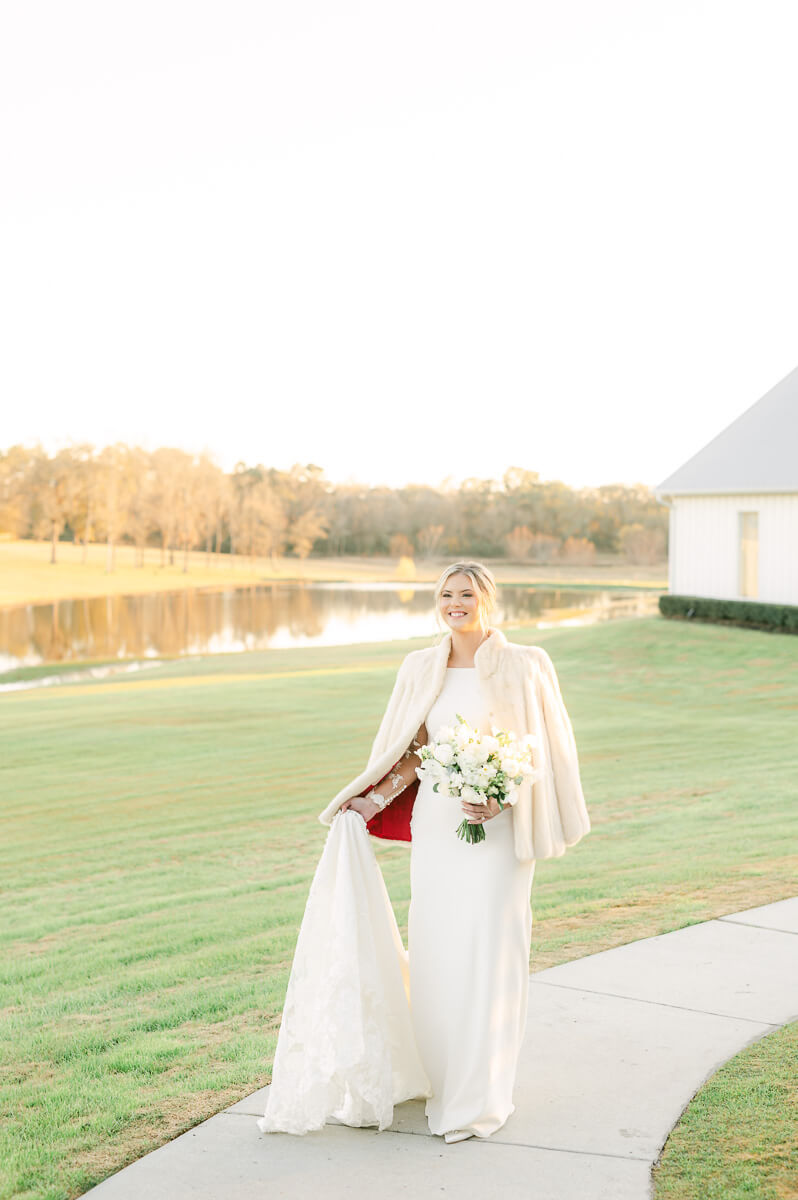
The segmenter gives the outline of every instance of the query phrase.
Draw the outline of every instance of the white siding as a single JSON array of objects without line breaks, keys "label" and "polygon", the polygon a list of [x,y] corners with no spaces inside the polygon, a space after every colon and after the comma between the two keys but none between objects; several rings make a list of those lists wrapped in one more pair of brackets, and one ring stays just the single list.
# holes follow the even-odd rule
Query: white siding
[{"label": "white siding", "polygon": [[671,593],[730,599],[744,599],[739,590],[739,512],[758,512],[758,601],[798,605],[798,494],[739,494],[735,495],[673,497],[671,501],[669,558],[669,586]]}]

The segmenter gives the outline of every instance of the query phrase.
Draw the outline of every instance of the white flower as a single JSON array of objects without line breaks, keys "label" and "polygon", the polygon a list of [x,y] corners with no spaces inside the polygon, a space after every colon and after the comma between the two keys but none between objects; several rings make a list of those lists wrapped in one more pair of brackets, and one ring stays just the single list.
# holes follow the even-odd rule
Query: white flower
[{"label": "white flower", "polygon": [[472,756],[474,761],[479,764],[485,763],[489,757],[491,752],[490,748],[485,743],[483,738],[479,743],[475,743],[472,749]]},{"label": "white flower", "polygon": [[448,785],[451,793],[458,794],[464,783],[464,776],[458,771],[456,770],[451,772],[448,778]]},{"label": "white flower", "polygon": [[485,799],[483,795],[471,786],[465,786],[461,792],[461,800],[471,804],[485,804]]},{"label": "white flower", "polygon": [[454,759],[454,752],[452,746],[446,742],[436,744],[433,748],[433,755],[438,762],[445,766],[450,765]]},{"label": "white flower", "polygon": [[455,732],[455,742],[458,748],[462,750],[467,746],[472,737],[472,732],[466,725],[460,725]]},{"label": "white flower", "polygon": [[467,743],[461,747],[458,747],[457,754],[458,761],[461,766],[469,766],[473,765],[475,760],[474,757],[472,744]]}]

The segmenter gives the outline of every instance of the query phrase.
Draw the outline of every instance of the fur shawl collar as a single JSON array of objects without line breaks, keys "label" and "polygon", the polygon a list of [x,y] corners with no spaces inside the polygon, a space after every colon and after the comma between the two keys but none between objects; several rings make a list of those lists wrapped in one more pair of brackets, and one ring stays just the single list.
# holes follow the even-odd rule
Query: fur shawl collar
[{"label": "fur shawl collar", "polygon": [[[533,753],[533,764],[543,770],[540,779],[523,783],[512,812],[516,856],[520,861],[561,856],[591,829],[581,784],[577,752],[571,723],[561,695],[555,669],[544,648],[509,642],[499,628],[490,626],[489,635],[475,653],[474,664],[493,725],[514,730],[519,736],[530,733],[538,737]],[[364,771],[349,782],[318,816],[322,824],[330,825],[341,804],[379,781],[402,756],[442,690],[451,648],[452,633],[448,629],[437,645],[412,651],[402,661]]]}]

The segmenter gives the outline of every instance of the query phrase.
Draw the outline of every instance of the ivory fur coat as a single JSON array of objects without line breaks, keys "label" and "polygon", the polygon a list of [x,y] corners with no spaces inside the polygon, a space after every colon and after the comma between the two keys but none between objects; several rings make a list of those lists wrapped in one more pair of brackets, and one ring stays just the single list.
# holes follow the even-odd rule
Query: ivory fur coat
[{"label": "ivory fur coat", "polygon": [[[493,725],[515,731],[516,735],[534,734],[533,765],[544,772],[537,780],[523,782],[512,810],[515,852],[518,860],[525,861],[561,856],[591,830],[590,822],[582,790],[576,746],[572,726],[562,698],[554,665],[544,648],[509,642],[498,628],[491,626],[488,635],[475,652],[474,665]],[[406,751],[441,691],[450,654],[452,634],[447,630],[440,644],[410,652],[401,664],[365,768],[341,790],[318,817],[328,827],[342,804],[380,781]]]}]

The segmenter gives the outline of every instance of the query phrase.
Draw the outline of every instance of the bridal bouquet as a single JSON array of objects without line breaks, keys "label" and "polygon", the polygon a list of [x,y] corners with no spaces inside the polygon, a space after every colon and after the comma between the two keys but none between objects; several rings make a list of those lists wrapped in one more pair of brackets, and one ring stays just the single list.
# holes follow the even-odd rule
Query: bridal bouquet
[{"label": "bridal bouquet", "polygon": [[[519,741],[513,732],[494,727],[490,736],[473,729],[458,712],[457,727],[441,726],[431,742],[420,749],[421,765],[415,769],[419,778],[426,776],[434,779],[433,791],[446,796],[455,796],[470,804],[487,804],[492,796],[503,804],[516,802],[518,786],[526,779],[536,779],[542,773],[531,765],[531,751],[537,740],[534,735],[527,735]],[[470,844],[485,840],[484,825],[464,820],[455,832]]]}]

